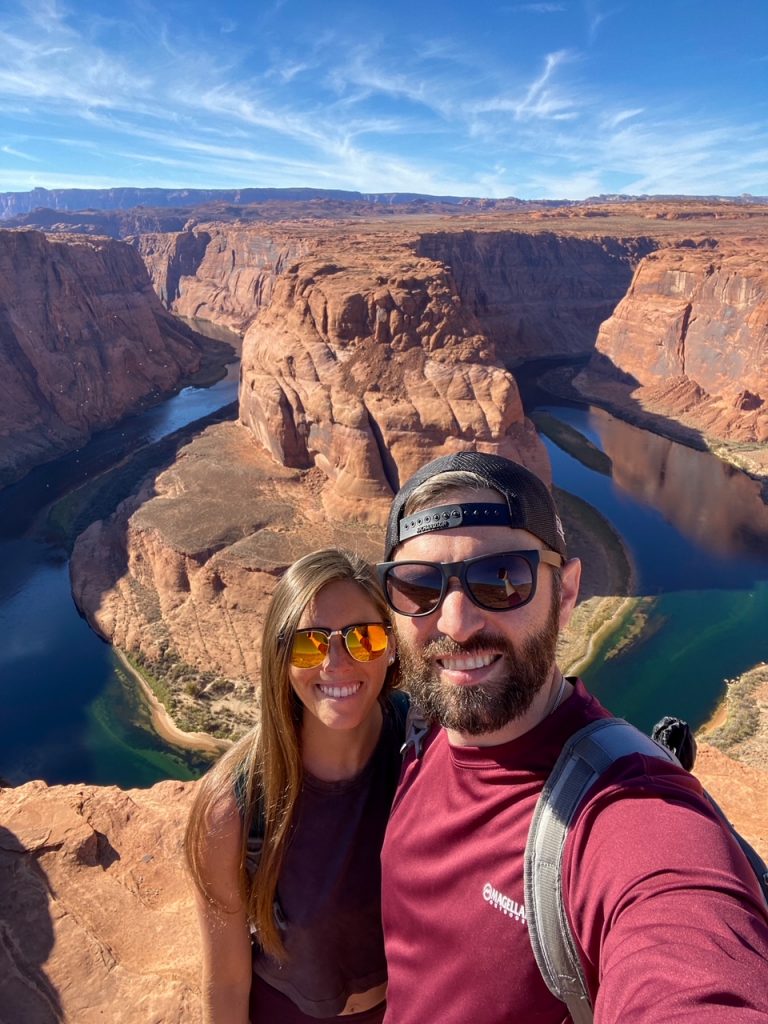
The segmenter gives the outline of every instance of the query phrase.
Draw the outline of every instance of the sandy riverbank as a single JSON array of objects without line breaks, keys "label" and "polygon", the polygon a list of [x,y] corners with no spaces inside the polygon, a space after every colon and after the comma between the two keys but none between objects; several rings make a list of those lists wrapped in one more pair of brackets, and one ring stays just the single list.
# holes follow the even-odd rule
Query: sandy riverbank
[{"label": "sandy riverbank", "polygon": [[158,699],[139,671],[134,668],[122,652],[115,648],[114,652],[124,669],[137,683],[150,712],[153,728],[165,741],[179,748],[219,754],[229,748],[232,742],[216,738],[204,732],[187,733],[182,730],[176,725],[165,707]]}]

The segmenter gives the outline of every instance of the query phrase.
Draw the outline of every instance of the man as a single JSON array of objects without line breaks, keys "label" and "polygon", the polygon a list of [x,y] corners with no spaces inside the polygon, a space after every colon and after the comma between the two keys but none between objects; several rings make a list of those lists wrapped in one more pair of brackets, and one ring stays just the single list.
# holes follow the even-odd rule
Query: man
[{"label": "man", "polygon": [[[570,1019],[564,1006],[547,989],[535,963],[528,935],[523,889],[523,856],[533,809],[563,744],[582,726],[609,715],[578,680],[564,680],[555,663],[555,644],[577,601],[581,563],[568,557],[562,526],[547,487],[524,467],[495,456],[465,451],[425,465],[395,496],[387,530],[386,559],[379,569],[394,616],[404,684],[434,723],[418,755],[411,751],[405,763],[382,854],[384,931],[389,974],[387,1024],[557,1024]],[[620,759],[587,795],[566,840],[563,868],[564,901],[599,1024],[768,1022],[768,919],[754,875],[704,797],[696,780],[676,765],[634,754]]]}]

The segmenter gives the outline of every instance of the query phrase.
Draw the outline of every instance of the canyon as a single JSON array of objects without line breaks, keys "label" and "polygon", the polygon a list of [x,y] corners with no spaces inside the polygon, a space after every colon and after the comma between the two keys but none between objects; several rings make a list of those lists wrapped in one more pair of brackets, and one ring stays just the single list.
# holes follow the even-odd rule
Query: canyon
[{"label": "canyon", "polygon": [[[258,677],[258,658],[247,624],[259,621],[270,589],[261,576],[284,568],[299,549],[293,542],[276,564],[271,539],[267,560],[248,532],[258,519],[258,536],[287,531],[287,521],[299,546],[331,537],[316,520],[369,532],[361,550],[376,557],[377,533],[393,490],[428,458],[469,444],[520,459],[547,478],[550,470],[541,444],[523,412],[514,378],[515,366],[531,358],[578,357],[589,362],[570,386],[624,411],[663,433],[675,428],[700,447],[717,442],[733,448],[758,474],[765,455],[766,277],[755,255],[768,240],[766,208],[734,207],[720,220],[693,204],[676,207],[601,208],[437,219],[415,216],[368,222],[276,223],[270,227],[245,223],[197,224],[181,232],[151,233],[132,239],[168,309],[190,320],[203,317],[244,334],[238,424],[216,427],[186,448],[176,466],[151,480],[107,522],[94,524],[77,542],[71,564],[74,594],[88,620],[106,639],[155,659],[166,649],[193,666],[210,666],[239,686]],[[233,512],[216,494],[242,492],[240,473],[267,483],[249,484],[261,517]],[[682,425],[661,397],[682,391],[693,394]],[[713,406],[730,409],[728,417],[706,421],[715,430],[709,442],[698,423]],[[292,471],[292,485],[283,492],[282,472]],[[311,515],[301,510],[311,492]]]},{"label": "canyon", "polygon": [[[318,206],[298,217],[296,207],[218,208],[218,218],[183,209],[111,213],[111,240],[94,236],[103,215],[36,216],[41,225],[78,227],[66,237],[21,229],[0,232],[2,334],[0,338],[0,436],[3,440],[0,486],[188,376],[202,360],[195,319],[234,329],[243,336],[238,420],[210,426],[78,538],[71,559],[72,590],[79,607],[100,636],[158,666],[172,659],[213,676],[194,692],[177,692],[172,715],[184,727],[194,728],[200,706],[207,708],[206,728],[226,736],[256,721],[260,630],[267,601],[282,570],[307,549],[336,543],[378,558],[384,517],[393,489],[427,458],[468,445],[517,457],[549,479],[547,453],[523,410],[514,374],[529,359],[580,359],[566,386],[658,433],[719,450],[766,478],[768,360],[768,209],[761,205],[688,202],[466,211],[360,214]],[[34,783],[0,789],[0,865],[9,883],[0,888],[0,1019],[16,1020],[31,1007],[39,1020],[200,1020],[193,899],[181,865],[181,836],[194,785],[167,782],[145,791]],[[697,771],[746,836],[768,854],[764,754],[768,747],[768,691],[761,675],[756,700],[761,723],[742,763],[704,743]],[[670,461],[662,438],[630,472],[638,488]],[[588,633],[590,603],[613,595],[618,584],[587,574],[583,596]],[[680,475],[698,487],[695,465],[670,465],[662,499],[673,506]],[[600,560],[575,521],[569,527],[588,566]]]},{"label": "canyon", "polygon": [[111,425],[145,401],[167,394],[184,378],[198,370],[211,344],[167,312],[154,292],[144,266],[135,251],[121,242],[72,236],[61,237],[23,230],[0,232],[0,486],[17,479],[34,466],[81,445],[93,431]]}]

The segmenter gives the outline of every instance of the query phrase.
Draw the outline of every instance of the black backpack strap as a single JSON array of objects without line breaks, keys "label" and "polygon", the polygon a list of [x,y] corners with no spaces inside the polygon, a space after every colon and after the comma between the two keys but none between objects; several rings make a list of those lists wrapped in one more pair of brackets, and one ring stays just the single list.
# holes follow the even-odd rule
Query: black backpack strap
[{"label": "black backpack strap", "polygon": [[563,853],[568,832],[578,807],[589,790],[610,765],[627,754],[639,753],[666,759],[675,764],[679,763],[673,753],[621,719],[607,718],[594,722],[575,733],[565,745],[539,797],[530,828],[525,853],[525,900],[526,916],[532,948],[540,971],[549,990],[567,1006],[574,1024],[592,1024],[593,1014],[583,970],[565,910],[562,882]]}]

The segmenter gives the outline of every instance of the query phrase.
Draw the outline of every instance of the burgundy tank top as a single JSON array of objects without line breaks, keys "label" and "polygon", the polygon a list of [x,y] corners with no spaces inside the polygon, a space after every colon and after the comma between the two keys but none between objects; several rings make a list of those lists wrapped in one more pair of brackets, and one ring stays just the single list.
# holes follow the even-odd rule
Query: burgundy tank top
[{"label": "burgundy tank top", "polygon": [[259,977],[291,999],[307,1016],[328,1017],[340,1014],[351,994],[363,992],[386,981],[380,902],[380,849],[401,766],[402,727],[395,712],[386,704],[380,739],[367,765],[354,779],[326,783],[306,773],[294,816],[293,826],[278,884],[275,913],[288,958],[280,964],[254,944],[253,970]]}]

